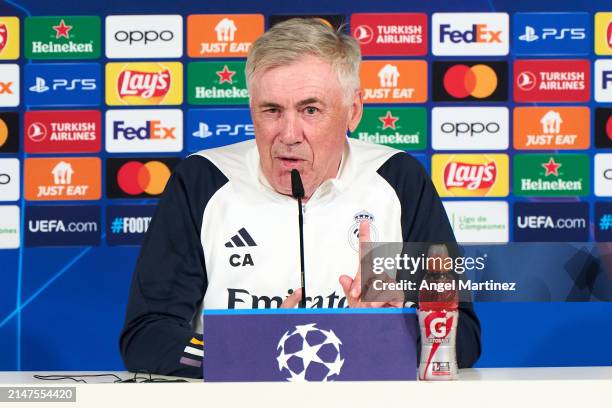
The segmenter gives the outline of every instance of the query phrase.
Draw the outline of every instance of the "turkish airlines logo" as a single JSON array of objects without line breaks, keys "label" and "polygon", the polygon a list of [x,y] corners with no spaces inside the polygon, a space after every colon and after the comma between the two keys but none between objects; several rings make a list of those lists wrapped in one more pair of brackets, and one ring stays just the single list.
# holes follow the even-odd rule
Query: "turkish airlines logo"
[{"label": "turkish airlines logo", "polygon": [[368,44],[372,41],[374,37],[374,33],[371,27],[367,25],[360,25],[355,28],[353,35],[359,42],[359,43],[363,45]]},{"label": "turkish airlines logo", "polygon": [[77,111],[26,111],[24,128],[27,136],[25,140],[25,151],[29,153],[90,153],[99,152],[101,143],[100,137],[101,121],[101,115],[99,111],[91,110],[81,110]]},{"label": "turkish airlines logo", "polygon": [[352,33],[361,46],[362,55],[367,56],[415,56],[426,55],[428,51],[428,16],[423,13],[353,13],[351,17],[350,27],[354,27]]},{"label": "turkish airlines logo", "polygon": [[525,91],[529,91],[533,89],[536,85],[537,80],[535,74],[529,71],[525,71],[520,73],[517,78],[517,85],[521,90]]},{"label": "turkish airlines logo", "polygon": [[544,102],[567,101],[587,101],[590,96],[590,64],[588,60],[516,60],[514,64],[514,96],[516,102]]}]

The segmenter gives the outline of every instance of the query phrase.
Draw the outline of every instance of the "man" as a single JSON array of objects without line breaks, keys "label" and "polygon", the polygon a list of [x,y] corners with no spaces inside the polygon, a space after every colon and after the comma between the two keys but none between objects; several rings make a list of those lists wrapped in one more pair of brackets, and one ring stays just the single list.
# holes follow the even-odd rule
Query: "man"
[{"label": "man", "polygon": [[[455,240],[443,207],[428,176],[415,159],[400,151],[346,138],[347,131],[355,131],[363,112],[359,81],[360,50],[355,40],[340,32],[335,32],[317,19],[295,19],[276,25],[256,41],[249,54],[246,67],[255,140],[200,152],[185,159],[173,172],[144,241],[133,280],[125,324],[120,341],[122,355],[128,370],[201,378],[202,342],[201,309],[292,307],[299,302],[300,264],[296,201],[291,197],[291,169],[299,170],[305,188],[304,225],[307,307],[401,306],[401,302],[361,303],[359,279],[354,279],[358,266],[358,230],[370,229],[373,241],[451,242]],[[462,305],[458,336],[459,366],[471,366],[480,354],[480,326],[470,306]]]}]

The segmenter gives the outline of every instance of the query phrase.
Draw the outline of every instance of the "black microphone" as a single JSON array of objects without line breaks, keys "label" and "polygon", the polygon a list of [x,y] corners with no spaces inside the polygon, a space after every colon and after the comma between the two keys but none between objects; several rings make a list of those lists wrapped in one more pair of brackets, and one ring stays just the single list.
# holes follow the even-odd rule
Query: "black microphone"
[{"label": "black microphone", "polygon": [[300,248],[301,283],[302,293],[302,297],[300,303],[300,308],[305,308],[306,306],[305,270],[304,263],[304,254],[303,231],[303,223],[302,200],[305,194],[303,185],[299,171],[294,168],[291,172],[291,176],[292,196],[298,200],[298,222],[299,226]]}]

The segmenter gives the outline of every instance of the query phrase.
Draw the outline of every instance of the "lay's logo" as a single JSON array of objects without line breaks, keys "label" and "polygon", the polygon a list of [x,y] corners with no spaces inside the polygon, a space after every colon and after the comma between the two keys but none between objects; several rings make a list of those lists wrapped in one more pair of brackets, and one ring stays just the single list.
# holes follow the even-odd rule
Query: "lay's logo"
[{"label": "lay's logo", "polygon": [[182,103],[182,88],[183,84],[182,73],[182,64],[175,62],[167,63],[133,63],[129,64],[117,63],[110,63],[106,65],[107,84],[106,89],[106,100],[108,105],[176,105]]},{"label": "lay's logo", "polygon": [[479,155],[459,154],[455,155],[441,154],[432,156],[432,179],[441,197],[502,197],[508,195],[508,156],[503,154],[485,154]]},{"label": "lay's logo", "polygon": [[469,190],[488,189],[494,184],[497,174],[497,168],[495,162],[479,164],[475,164],[459,162],[452,162],[447,164],[444,170],[444,182],[447,189],[459,187]]},{"label": "lay's logo", "polygon": [[122,71],[119,77],[118,84],[120,98],[125,98],[133,95],[138,96],[144,99],[148,99],[152,97],[163,97],[167,95],[170,89],[171,79],[171,75],[169,70],[165,70],[158,72],[144,72],[132,70]]}]

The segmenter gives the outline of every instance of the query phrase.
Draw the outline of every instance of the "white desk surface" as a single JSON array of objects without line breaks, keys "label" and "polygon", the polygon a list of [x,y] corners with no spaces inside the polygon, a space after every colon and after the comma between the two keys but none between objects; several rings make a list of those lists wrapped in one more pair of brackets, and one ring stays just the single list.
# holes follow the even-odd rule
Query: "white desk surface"
[{"label": "white desk surface", "polygon": [[[534,368],[484,368],[464,369],[460,370],[460,381],[485,381],[532,380],[612,380],[612,367],[536,367]],[[11,371],[0,372],[0,384],[46,384],[50,385],[59,384],[77,384],[70,379],[54,381],[35,379],[32,375],[71,375],[69,376],[104,374],[114,374],[123,379],[133,378],[134,374],[125,371],[121,372],[101,371],[92,372],[84,371],[73,372],[67,371],[39,372],[23,371],[19,372]],[[103,377],[83,378],[89,383],[113,383],[114,377]],[[196,379],[184,379],[190,382],[198,383],[203,381]],[[153,375],[154,378],[178,378],[174,377]],[[143,373],[138,377],[146,377]]]},{"label": "white desk surface", "polygon": [[[46,388],[71,387],[76,398],[75,402],[53,402],[53,408],[70,407],[147,407],[179,408],[195,406],[232,408],[237,407],[293,408],[334,407],[357,408],[430,407],[474,408],[481,407],[509,408],[542,406],[559,408],[594,407],[611,408],[612,402],[609,391],[612,387],[612,367],[565,367],[561,368],[484,368],[460,370],[460,381],[430,382],[406,381],[306,383],[204,383],[200,380],[188,379],[189,383],[117,384],[110,385],[112,378],[87,378],[88,384],[76,383],[70,380],[48,381],[34,379],[32,375],[58,375],[99,374],[103,372],[0,372],[0,393],[8,395],[15,392],[15,387],[42,387]],[[40,407],[40,402],[17,401],[13,399],[8,402],[0,402],[1,407]],[[128,372],[112,372],[124,380],[134,376]]]}]

